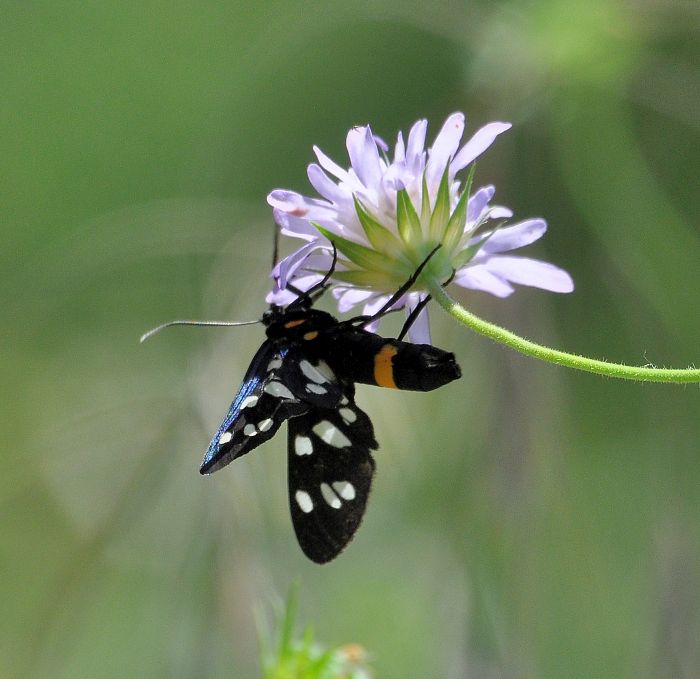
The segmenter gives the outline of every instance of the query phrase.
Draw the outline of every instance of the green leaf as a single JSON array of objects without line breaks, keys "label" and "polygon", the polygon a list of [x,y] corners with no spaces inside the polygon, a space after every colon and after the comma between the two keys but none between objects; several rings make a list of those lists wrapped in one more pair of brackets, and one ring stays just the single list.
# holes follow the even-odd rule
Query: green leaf
[{"label": "green leaf", "polygon": [[329,649],[320,653],[318,657],[314,659],[310,662],[310,669],[314,672],[310,676],[321,678],[322,677],[329,677],[328,672],[338,665],[335,658],[337,652],[336,649]]},{"label": "green leaf", "polygon": [[432,213],[428,230],[430,238],[441,242],[444,232],[445,227],[450,217],[450,206],[449,183],[449,162],[445,168],[439,185],[434,207]]},{"label": "green leaf", "polygon": [[291,643],[298,604],[299,582],[295,581],[290,588],[280,627],[280,633],[278,651],[280,657],[284,657],[291,649]]},{"label": "green leaf", "polygon": [[[312,223],[314,227],[334,244],[340,253],[359,266],[370,271],[380,271],[386,269],[387,260],[386,256],[364,246],[349,240],[328,230],[316,223]],[[335,274],[333,278],[338,278]]]},{"label": "green leaf", "polygon": [[369,241],[376,250],[395,256],[401,252],[402,247],[400,242],[394,234],[372,217],[357,197],[353,195],[356,212],[365,233]]},{"label": "green leaf", "polygon": [[422,239],[422,232],[421,223],[409,196],[406,190],[403,189],[397,192],[397,218],[399,234],[404,242],[411,247],[415,247]]}]

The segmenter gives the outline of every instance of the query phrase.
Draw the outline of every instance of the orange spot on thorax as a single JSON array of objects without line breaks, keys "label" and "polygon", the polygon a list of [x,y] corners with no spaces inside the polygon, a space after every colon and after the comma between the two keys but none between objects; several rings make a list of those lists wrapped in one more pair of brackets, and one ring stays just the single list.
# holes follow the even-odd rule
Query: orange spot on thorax
[{"label": "orange spot on thorax", "polygon": [[300,325],[301,325],[306,322],[305,319],[297,319],[299,320],[294,320],[286,322],[283,326],[287,329],[291,329]]}]

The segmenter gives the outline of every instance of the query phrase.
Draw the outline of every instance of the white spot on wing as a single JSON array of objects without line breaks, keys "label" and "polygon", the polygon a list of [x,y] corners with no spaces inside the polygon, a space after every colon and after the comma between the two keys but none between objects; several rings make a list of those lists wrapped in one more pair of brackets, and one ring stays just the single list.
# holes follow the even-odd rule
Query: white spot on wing
[{"label": "white spot on wing", "polygon": [[324,499],[328,505],[335,509],[339,509],[342,505],[342,502],[336,494],[327,483],[323,482],[320,486],[321,492]]},{"label": "white spot on wing", "polygon": [[259,431],[264,432],[269,430],[273,425],[273,421],[270,417],[258,423],[257,427]]},{"label": "white spot on wing", "polygon": [[320,371],[307,360],[302,360],[299,365],[301,372],[309,379],[319,384],[323,383],[328,381],[328,377]]},{"label": "white spot on wing", "polygon": [[356,421],[357,417],[356,413],[352,409],[348,408],[341,408],[339,411],[340,417],[344,420],[346,424],[350,424]]},{"label": "white spot on wing", "polygon": [[258,395],[250,395],[245,398],[241,404],[240,409],[242,410],[248,407],[255,406],[259,399]]},{"label": "white spot on wing", "polygon": [[291,391],[284,385],[278,381],[271,381],[265,386],[264,391],[269,394],[277,398],[280,398],[293,400],[294,397]]},{"label": "white spot on wing", "polygon": [[316,368],[321,374],[325,376],[327,380],[331,381],[335,381],[335,375],[329,365],[325,361],[321,360],[317,364]]},{"label": "white spot on wing", "polygon": [[299,368],[304,375],[317,384],[322,384],[325,382],[335,382],[335,376],[329,365],[324,361],[319,361],[317,365],[313,365],[308,361],[304,360],[299,362]]},{"label": "white spot on wing", "polygon": [[282,359],[279,357],[275,357],[268,363],[267,370],[269,372],[277,369],[281,367],[282,363]]},{"label": "white spot on wing", "polygon": [[228,431],[222,433],[219,439],[219,445],[222,445],[229,442],[232,438],[233,436],[232,432]]},{"label": "white spot on wing", "polygon": [[300,456],[307,455],[311,455],[313,451],[313,446],[310,438],[305,436],[297,435],[294,442],[295,449],[295,453]]},{"label": "white spot on wing", "polygon": [[337,448],[350,446],[351,444],[350,440],[335,426],[330,422],[326,420],[323,420],[314,426],[312,430],[316,434],[326,443]]},{"label": "white spot on wing", "polygon": [[354,486],[350,483],[346,481],[337,481],[332,483],[333,490],[342,498],[349,501],[354,499],[356,496],[356,492]]},{"label": "white spot on wing", "polygon": [[312,393],[321,395],[327,393],[327,389],[319,384],[308,383],[306,386],[306,390]]},{"label": "white spot on wing", "polygon": [[255,426],[252,424],[246,424],[243,430],[244,435],[251,437],[256,435],[258,433]]},{"label": "white spot on wing", "polygon": [[344,406],[348,405],[349,401],[347,397],[345,396],[343,396],[339,402],[340,406]]},{"label": "white spot on wing", "polygon": [[301,490],[297,490],[295,494],[295,499],[298,505],[302,512],[307,513],[311,512],[313,509],[313,502],[310,495],[306,492]]}]

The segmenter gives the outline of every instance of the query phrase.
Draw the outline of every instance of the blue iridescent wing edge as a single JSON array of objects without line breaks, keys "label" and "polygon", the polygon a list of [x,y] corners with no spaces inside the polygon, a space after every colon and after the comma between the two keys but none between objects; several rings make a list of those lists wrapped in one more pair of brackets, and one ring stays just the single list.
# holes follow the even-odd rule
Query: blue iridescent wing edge
[{"label": "blue iridescent wing edge", "polygon": [[281,381],[275,379],[286,355],[286,349],[278,346],[268,339],[261,346],[255,355],[247,371],[242,384],[223,421],[211,441],[203,459],[200,469],[200,474],[209,474],[219,470],[235,459],[249,452],[274,436],[286,418],[306,412],[307,406],[299,401],[285,386]]}]

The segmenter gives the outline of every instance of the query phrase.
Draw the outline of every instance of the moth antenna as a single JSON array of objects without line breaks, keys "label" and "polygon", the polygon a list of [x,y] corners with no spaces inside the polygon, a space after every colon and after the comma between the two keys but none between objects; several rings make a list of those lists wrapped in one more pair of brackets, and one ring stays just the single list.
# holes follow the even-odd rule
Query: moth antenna
[{"label": "moth antenna", "polygon": [[261,322],[260,320],[236,322],[230,321],[209,321],[187,320],[177,320],[165,323],[150,330],[142,335],[139,341],[142,343],[165,328],[173,326],[203,326],[226,327],[242,326],[256,324]]}]

